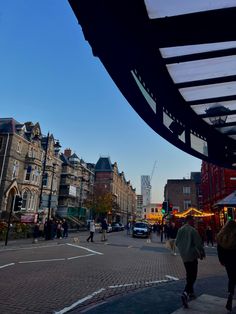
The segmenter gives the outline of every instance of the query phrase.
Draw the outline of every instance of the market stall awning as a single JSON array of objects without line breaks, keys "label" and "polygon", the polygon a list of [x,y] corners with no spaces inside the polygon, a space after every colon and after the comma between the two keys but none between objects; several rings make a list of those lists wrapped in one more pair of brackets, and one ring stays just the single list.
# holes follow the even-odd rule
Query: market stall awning
[{"label": "market stall awning", "polygon": [[184,218],[189,215],[191,215],[195,217],[207,217],[214,216],[214,213],[212,213],[200,211],[195,208],[192,207],[180,213],[177,213],[173,215],[177,218]]},{"label": "market stall awning", "polygon": [[219,201],[215,204],[214,203],[215,208],[217,206],[229,206],[236,207],[236,191],[235,191],[223,199]]},{"label": "market stall awning", "polygon": [[196,157],[222,166],[236,169],[236,18],[236,0],[200,0],[196,1],[180,0],[68,0],[82,28],[85,38],[92,47],[93,54],[99,58],[118,87],[131,105],[147,124],[156,132],[175,146]]}]

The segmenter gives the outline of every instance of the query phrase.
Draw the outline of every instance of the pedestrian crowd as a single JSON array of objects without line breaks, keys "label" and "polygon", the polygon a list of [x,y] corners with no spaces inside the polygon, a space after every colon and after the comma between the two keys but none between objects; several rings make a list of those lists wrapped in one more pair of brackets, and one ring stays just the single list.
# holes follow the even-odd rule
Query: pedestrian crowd
[{"label": "pedestrian crowd", "polygon": [[67,238],[68,236],[68,224],[66,220],[67,219],[60,220],[52,219],[48,219],[50,220],[46,220],[44,224],[42,223],[36,223],[34,227],[33,234],[34,242],[37,242],[38,237],[42,237],[46,239],[44,240],[49,240]]}]

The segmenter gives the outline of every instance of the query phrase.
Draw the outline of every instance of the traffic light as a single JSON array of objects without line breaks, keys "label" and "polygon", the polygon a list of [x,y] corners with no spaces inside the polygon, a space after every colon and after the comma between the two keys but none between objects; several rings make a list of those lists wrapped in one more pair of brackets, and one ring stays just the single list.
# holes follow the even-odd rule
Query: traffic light
[{"label": "traffic light", "polygon": [[168,203],[168,212],[172,212],[173,208],[173,204],[172,203]]},{"label": "traffic light", "polygon": [[168,201],[164,201],[162,204],[162,210],[161,210],[163,214],[167,213],[168,211]]},{"label": "traffic light", "polygon": [[14,211],[17,212],[15,211],[20,211],[22,206],[22,197],[18,195],[15,196]]},{"label": "traffic light", "polygon": [[228,221],[229,220],[234,220],[234,211],[232,207],[229,207],[227,210]]}]

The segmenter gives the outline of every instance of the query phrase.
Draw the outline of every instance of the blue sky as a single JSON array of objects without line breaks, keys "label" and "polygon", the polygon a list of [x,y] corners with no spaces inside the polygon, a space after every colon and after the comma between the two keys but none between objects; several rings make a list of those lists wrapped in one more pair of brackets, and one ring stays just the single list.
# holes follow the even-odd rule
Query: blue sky
[{"label": "blue sky", "polygon": [[112,81],[99,59],[93,56],[90,46],[85,40],[81,29],[67,1],[63,0],[42,0],[38,1],[26,0],[1,1],[0,8],[0,95],[1,117],[12,117],[21,122],[31,121],[35,123],[39,121],[43,133],[52,132],[60,141],[63,149],[70,147],[74,151],[87,162],[96,162],[100,156],[110,156],[112,162],[117,161],[119,170],[124,171],[127,181],[128,179],[140,194],[140,175],[150,175],[155,161],[157,162],[152,181],[152,201],[163,202],[164,186],[168,179],[180,179],[184,177],[189,177],[191,171],[200,171],[201,161],[179,150],[155,133],[135,112]]}]

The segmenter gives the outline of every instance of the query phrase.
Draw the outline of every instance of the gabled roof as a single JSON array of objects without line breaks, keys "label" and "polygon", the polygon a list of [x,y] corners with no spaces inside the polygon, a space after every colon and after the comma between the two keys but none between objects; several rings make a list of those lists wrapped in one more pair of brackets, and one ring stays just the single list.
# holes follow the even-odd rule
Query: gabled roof
[{"label": "gabled roof", "polygon": [[175,146],[188,153],[203,160],[225,167],[236,169],[236,17],[236,0],[223,0],[219,1],[205,0],[190,1],[166,0],[114,0],[110,1],[98,0],[68,0],[81,25],[85,38],[89,43],[95,56],[99,57],[109,74],[132,107],[152,129]]},{"label": "gabled roof", "polygon": [[100,157],[98,161],[95,166],[95,172],[113,172],[113,170],[111,162],[109,157]]}]

